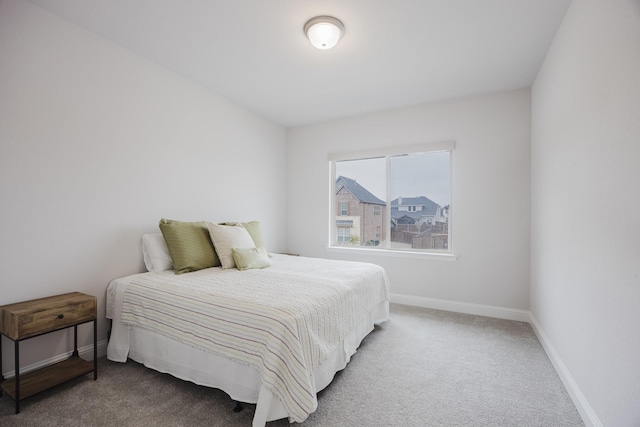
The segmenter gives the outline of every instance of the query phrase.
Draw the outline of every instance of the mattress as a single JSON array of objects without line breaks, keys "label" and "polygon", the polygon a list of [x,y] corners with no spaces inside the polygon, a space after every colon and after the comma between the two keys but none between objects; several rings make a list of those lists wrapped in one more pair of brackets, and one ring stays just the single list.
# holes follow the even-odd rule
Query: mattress
[{"label": "mattress", "polygon": [[[388,319],[388,281],[383,269],[370,264],[273,255],[272,267],[246,274],[237,270],[208,269],[197,274],[175,275],[171,272],[138,274],[112,281],[107,290],[107,317],[113,320],[111,337],[108,348],[109,360],[124,362],[128,357],[149,367],[198,384],[221,389],[237,401],[257,404],[253,426],[260,426],[270,420],[288,417],[290,421],[301,421],[318,407],[315,393],[328,385],[337,371],[344,368],[364,337],[373,330],[373,325]],[[144,322],[131,321],[131,307],[145,304],[131,297],[132,293],[142,293],[145,287],[153,287],[157,281],[159,288],[174,286],[175,295],[187,301],[189,294],[198,297],[204,291],[214,294],[215,303],[226,307],[236,300],[240,305],[238,311],[242,311],[259,301],[267,307],[255,308],[261,314],[265,309],[269,315],[276,311],[282,311],[281,300],[290,299],[282,295],[300,292],[303,298],[292,306],[300,305],[303,312],[308,305],[310,313],[323,312],[319,307],[330,301],[338,308],[324,315],[313,315],[310,319],[298,318],[293,324],[312,325],[297,356],[308,369],[306,376],[295,378],[299,385],[306,380],[313,395],[307,406],[292,406],[291,402],[303,397],[299,394],[289,394],[272,381],[269,370],[254,361],[240,359],[233,353],[227,354],[218,347],[203,345],[210,340],[194,341]],[[315,336],[329,329],[336,329],[314,344]],[[148,308],[139,314],[139,318],[145,320],[156,307]],[[210,328],[217,333],[225,327],[214,323]],[[288,362],[283,367],[288,368],[291,360],[282,355],[276,356]],[[262,328],[272,333],[275,325],[267,325]],[[320,301],[315,305],[308,303],[314,298]],[[164,313],[158,319],[164,319],[171,314]],[[347,304],[359,307],[346,309]],[[323,317],[334,319],[328,323]],[[306,334],[296,331],[295,336]],[[160,299],[157,295],[150,299]],[[241,321],[234,317],[233,322]],[[183,281],[182,276],[190,278]]]}]

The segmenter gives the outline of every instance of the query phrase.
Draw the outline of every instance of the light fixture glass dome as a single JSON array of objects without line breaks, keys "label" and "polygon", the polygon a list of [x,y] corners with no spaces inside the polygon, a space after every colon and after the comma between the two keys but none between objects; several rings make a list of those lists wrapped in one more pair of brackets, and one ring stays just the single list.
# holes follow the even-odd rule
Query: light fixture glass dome
[{"label": "light fixture glass dome", "polygon": [[319,49],[329,49],[335,46],[344,33],[344,26],[341,21],[333,17],[327,16],[319,16],[311,19],[304,25],[304,31],[313,46]]}]

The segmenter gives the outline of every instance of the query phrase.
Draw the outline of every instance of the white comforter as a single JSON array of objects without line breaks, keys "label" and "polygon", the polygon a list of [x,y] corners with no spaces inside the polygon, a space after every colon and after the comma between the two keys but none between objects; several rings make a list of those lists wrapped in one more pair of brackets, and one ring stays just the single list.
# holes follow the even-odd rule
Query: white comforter
[{"label": "white comforter", "polygon": [[265,269],[243,271],[214,268],[176,276],[171,272],[141,275],[132,280],[124,295],[121,314],[121,323],[150,330],[164,335],[183,343],[259,369],[264,384],[280,399],[290,416],[291,421],[302,422],[317,406],[316,394],[311,379],[312,373],[327,357],[364,316],[378,304],[389,299],[389,285],[384,269],[371,264],[282,256],[273,256],[273,266]]}]

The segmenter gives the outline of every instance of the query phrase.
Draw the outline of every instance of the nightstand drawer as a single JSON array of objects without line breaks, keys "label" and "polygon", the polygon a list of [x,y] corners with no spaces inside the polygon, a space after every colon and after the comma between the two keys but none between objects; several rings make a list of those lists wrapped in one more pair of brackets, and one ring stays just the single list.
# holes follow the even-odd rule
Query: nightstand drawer
[{"label": "nightstand drawer", "polygon": [[30,301],[26,303],[19,303],[1,307],[1,332],[13,340],[17,340],[67,327],[76,324],[93,320],[96,316],[97,303],[95,297],[79,293],[70,293],[62,295]]}]

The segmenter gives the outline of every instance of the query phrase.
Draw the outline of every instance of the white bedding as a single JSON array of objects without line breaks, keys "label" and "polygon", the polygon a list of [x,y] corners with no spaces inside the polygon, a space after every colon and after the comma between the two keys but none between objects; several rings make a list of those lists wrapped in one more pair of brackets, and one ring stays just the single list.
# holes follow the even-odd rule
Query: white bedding
[{"label": "white bedding", "polygon": [[[171,272],[138,274],[113,281],[107,290],[107,316],[114,321],[108,349],[109,360],[126,361],[127,356],[152,368],[200,384],[222,389],[235,400],[258,404],[253,426],[263,425],[268,420],[286,417],[293,421],[301,421],[317,408],[315,393],[328,385],[337,371],[344,368],[361,341],[373,328],[373,324],[386,320],[388,316],[388,281],[382,268],[369,264],[273,255],[273,267],[262,270],[238,271],[215,268],[177,276]],[[300,407],[291,404],[301,400],[301,394],[287,395],[287,387],[282,388],[256,360],[239,358],[237,353],[227,354],[218,347],[205,345],[206,341],[193,341],[192,337],[179,337],[174,332],[155,327],[143,321],[155,307],[148,307],[132,318],[130,311],[133,306],[145,304],[131,295],[139,294],[145,287],[154,287],[152,279],[164,286],[169,286],[183,299],[194,298],[204,293],[224,292],[224,305],[241,304],[235,308],[243,310],[260,300],[264,305],[256,310],[270,315],[285,308],[287,315],[298,311],[307,312],[307,318],[294,319],[294,324],[312,326],[302,334],[297,330],[295,335],[305,335],[297,356],[308,371],[305,375],[293,378],[311,391],[310,400]],[[128,327],[122,324],[120,316],[126,288],[130,288],[124,314]],[[223,324],[204,324],[204,330],[225,328]],[[274,323],[268,325],[260,323],[262,330],[273,331],[277,329]],[[320,305],[309,306],[308,302],[315,298],[321,301]],[[298,291],[302,298],[291,298]],[[326,305],[335,306],[327,310]]]}]

